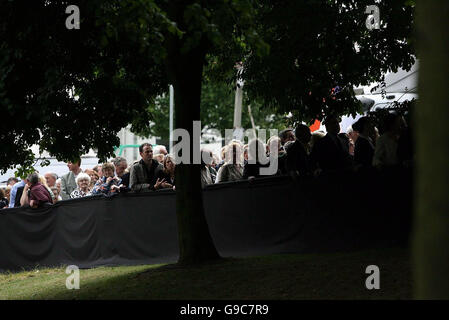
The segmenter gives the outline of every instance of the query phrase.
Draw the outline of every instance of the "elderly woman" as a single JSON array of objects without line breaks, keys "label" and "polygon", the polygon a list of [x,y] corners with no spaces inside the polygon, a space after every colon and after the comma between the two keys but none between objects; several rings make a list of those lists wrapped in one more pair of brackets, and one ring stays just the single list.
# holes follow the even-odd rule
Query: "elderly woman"
[{"label": "elderly woman", "polygon": [[70,198],[79,198],[88,196],[92,195],[91,189],[90,186],[90,177],[87,173],[80,172],[76,178],[76,182],[78,187],[70,194]]},{"label": "elderly woman", "polygon": [[226,160],[223,166],[221,166],[217,173],[217,175],[215,183],[240,180],[243,174],[242,157],[242,146],[237,143],[233,142],[227,146]]},{"label": "elderly woman", "polygon": [[119,192],[120,189],[121,179],[115,175],[115,166],[111,163],[104,163],[101,168],[103,175],[97,182],[92,190],[92,194],[98,194],[111,195],[115,193]]}]

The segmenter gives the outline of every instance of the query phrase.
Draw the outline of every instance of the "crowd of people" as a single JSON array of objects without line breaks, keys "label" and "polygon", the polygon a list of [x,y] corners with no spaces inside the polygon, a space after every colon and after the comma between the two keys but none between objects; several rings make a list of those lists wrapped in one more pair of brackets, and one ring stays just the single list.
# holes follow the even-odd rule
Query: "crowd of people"
[{"label": "crowd of people", "polygon": [[[301,124],[295,129],[286,129],[280,132],[278,136],[272,136],[265,145],[260,139],[253,139],[247,145],[235,139],[221,149],[221,157],[208,150],[201,150],[201,183],[203,187],[212,184],[247,179],[252,180],[261,176],[261,168],[270,167],[270,159],[277,159],[277,168],[273,175],[316,176],[322,174],[349,170],[354,171],[369,169],[403,166],[411,166],[413,161],[413,144],[411,140],[410,128],[401,116],[391,113],[385,119],[380,134],[371,117],[363,117],[354,123],[348,132],[340,133],[340,118],[333,116],[327,117],[324,122],[327,133],[320,131],[311,132],[308,126]],[[0,188],[0,209],[27,206],[34,208],[51,205],[59,201],[101,194],[109,196],[117,193],[154,191],[162,189],[176,189],[175,173],[176,169],[175,159],[167,151],[165,147],[159,146],[154,149],[150,143],[143,143],[139,148],[141,159],[129,165],[124,157],[116,157],[111,161],[83,171],[81,167],[81,159],[66,163],[70,172],[60,177],[50,171],[41,176],[38,172],[31,173],[25,180],[14,177],[8,179],[6,188]]]}]

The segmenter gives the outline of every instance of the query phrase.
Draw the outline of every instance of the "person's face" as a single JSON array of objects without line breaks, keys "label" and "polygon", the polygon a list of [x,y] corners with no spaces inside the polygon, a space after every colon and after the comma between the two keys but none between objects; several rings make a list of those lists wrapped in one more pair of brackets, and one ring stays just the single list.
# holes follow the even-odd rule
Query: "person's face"
[{"label": "person's face", "polygon": [[68,167],[70,171],[75,171],[79,169],[79,163],[74,163],[69,161],[67,164]]},{"label": "person's face", "polygon": [[169,158],[168,158],[165,163],[167,170],[170,171],[174,170],[175,166],[171,159]]},{"label": "person's face", "polygon": [[49,174],[45,174],[45,179],[48,186],[51,187],[55,186],[56,180],[53,175]]},{"label": "person's face", "polygon": [[57,188],[60,194],[61,191],[61,184],[62,183],[58,182],[57,181],[56,185]]},{"label": "person's face", "polygon": [[119,165],[115,166],[117,176],[120,177],[123,175],[127,167],[127,163],[124,161],[122,161]]},{"label": "person's face", "polygon": [[106,168],[102,170],[104,176],[107,177],[113,177],[114,175],[114,170],[110,168]]},{"label": "person's face", "polygon": [[92,173],[89,174],[89,175],[91,179],[92,184],[95,184],[97,182],[98,178],[96,174]]},{"label": "person's face", "polygon": [[89,186],[89,180],[87,179],[81,179],[78,181],[78,185],[81,190],[86,190]]},{"label": "person's face", "polygon": [[57,189],[53,189],[55,190],[52,190],[54,194],[56,199],[58,199],[59,195],[59,190]]},{"label": "person's face", "polygon": [[153,158],[153,151],[151,146],[145,146],[140,154],[142,158],[145,162],[150,162]]},{"label": "person's face", "polygon": [[168,153],[166,149],[167,148],[161,148],[160,151],[160,153],[164,155],[164,156],[168,154]]},{"label": "person's face", "polygon": [[294,131],[289,131],[286,133],[286,137],[284,141],[283,142],[284,145],[287,141],[295,141],[295,136],[293,132]]}]

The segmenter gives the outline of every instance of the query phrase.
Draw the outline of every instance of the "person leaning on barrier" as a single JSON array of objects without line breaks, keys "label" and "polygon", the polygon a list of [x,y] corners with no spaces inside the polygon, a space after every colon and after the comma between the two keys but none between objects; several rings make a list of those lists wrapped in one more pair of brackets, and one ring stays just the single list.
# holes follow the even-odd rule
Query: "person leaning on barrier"
[{"label": "person leaning on barrier", "polygon": [[135,192],[141,192],[152,191],[164,188],[165,182],[163,171],[163,166],[157,161],[153,159],[153,152],[151,144],[147,143],[143,143],[143,144],[139,146],[139,150],[141,158],[142,159],[133,165],[130,170],[130,189]]},{"label": "person leaning on barrier", "polygon": [[122,180],[115,175],[115,166],[111,163],[105,163],[101,166],[103,175],[97,182],[92,190],[92,195],[98,194],[111,195],[119,192],[121,181]]},{"label": "person leaning on barrier", "polygon": [[128,169],[128,165],[126,159],[122,157],[117,157],[112,160],[112,162],[114,165],[117,177],[121,179],[121,182],[119,192],[125,192],[129,191],[130,173]]},{"label": "person leaning on barrier", "polygon": [[217,175],[215,183],[240,180],[242,178],[243,170],[242,162],[243,154],[241,145],[235,142],[231,142],[226,149],[225,163],[221,166],[217,173]]},{"label": "person leaning on barrier", "polygon": [[90,188],[90,176],[86,173],[81,173],[76,177],[76,182],[78,186],[70,195],[71,199],[84,197],[92,195],[92,192]]},{"label": "person leaning on barrier", "polygon": [[[266,156],[264,143],[259,139],[254,139],[249,142],[248,147],[248,162],[245,166],[243,172],[243,179],[253,180],[255,178],[265,175],[261,168],[270,168],[270,159]],[[272,172],[273,175],[277,173],[277,168],[275,168],[274,172]]]},{"label": "person leaning on barrier", "polygon": [[176,165],[173,156],[166,154],[163,161],[164,173],[164,178],[166,182],[165,187],[166,188],[171,188],[175,186],[175,175]]},{"label": "person leaning on barrier", "polygon": [[[21,196],[20,202],[20,206],[28,206],[29,204],[29,200],[30,193],[29,186],[27,185],[25,185],[24,191]],[[54,203],[55,197],[54,193],[52,192],[51,188],[48,187],[46,180],[44,177],[44,176],[39,175],[39,181],[41,185],[45,187],[50,194],[52,201],[52,203]],[[37,174],[38,174],[38,172],[34,172]]]},{"label": "person leaning on barrier", "polygon": [[213,159],[210,155],[211,154],[210,152],[205,150],[201,150],[201,170],[200,168],[201,176],[201,184],[203,189],[206,185],[214,184],[214,180],[212,177],[208,164],[212,163]]},{"label": "person leaning on barrier", "polygon": [[337,135],[340,131],[340,124],[341,118],[331,115],[326,118],[324,122],[327,132],[327,134],[323,137],[316,140],[312,137],[314,140],[313,146],[310,155],[311,162],[314,168],[316,168],[316,172],[322,171],[325,172],[334,172],[348,170],[352,167],[352,160],[349,151],[349,146]]},{"label": "person leaning on barrier", "polygon": [[215,183],[217,175],[217,171],[215,168],[215,161],[214,159],[216,158],[213,153],[212,151],[208,151],[211,159],[210,163],[207,164],[208,169],[209,169],[212,180],[212,183]]},{"label": "person leaning on barrier", "polygon": [[24,193],[27,193],[28,203],[31,208],[38,208],[49,205],[53,205],[53,200],[49,191],[45,186],[41,184],[39,176],[37,173],[32,173],[26,178],[27,183],[27,187],[25,187],[27,190],[24,189]]},{"label": "person leaning on barrier", "polygon": [[290,128],[286,129],[285,129],[280,132],[279,131],[279,136],[282,147],[287,141],[295,141],[295,136],[292,129]]}]

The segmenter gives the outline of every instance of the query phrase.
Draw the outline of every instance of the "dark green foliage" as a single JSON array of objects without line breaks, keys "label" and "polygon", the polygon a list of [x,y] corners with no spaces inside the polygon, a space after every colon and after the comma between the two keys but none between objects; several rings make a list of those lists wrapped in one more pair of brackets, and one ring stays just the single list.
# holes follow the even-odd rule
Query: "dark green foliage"
[{"label": "dark green foliage", "polygon": [[[81,30],[69,30],[65,28],[67,1],[2,1],[0,5],[0,111],[3,119],[0,134],[2,145],[0,168],[4,170],[18,164],[29,166],[32,156],[29,147],[36,143],[61,160],[67,160],[95,148],[101,160],[112,155],[113,147],[118,144],[117,132],[131,122],[134,132],[167,136],[168,111],[159,96],[167,91],[167,40],[169,35],[183,38],[181,52],[188,52],[200,44],[207,52],[204,76],[201,119],[207,127],[232,128],[233,86],[236,74],[235,61],[243,61],[246,97],[243,105],[251,104],[256,125],[281,129],[286,125],[285,113],[292,112],[291,122],[310,121],[329,113],[353,113],[360,110],[351,90],[352,86],[380,79],[382,72],[400,67],[409,68],[413,62],[413,50],[410,44],[413,24],[413,6],[397,1],[380,2],[381,30],[366,30],[364,8],[372,2],[367,0],[338,1],[255,0],[221,1],[182,1],[178,3],[148,0],[130,1],[77,1],[81,14]],[[246,107],[243,108],[243,127],[251,128]],[[274,122],[268,120],[274,109],[279,113]],[[341,92],[331,96],[331,88],[341,86]],[[150,121],[156,122],[155,128],[147,128]],[[361,52],[353,49],[356,42]],[[76,99],[69,93],[73,88]]]},{"label": "dark green foliage", "polygon": [[[377,4],[380,10],[381,26],[379,30],[369,31],[365,26],[367,15],[365,11],[366,6],[374,4],[372,0],[332,1],[308,0],[304,1],[288,0],[268,1],[261,1],[258,12],[259,32],[261,36],[270,46],[270,55],[264,56],[248,55],[244,62],[245,68],[244,75],[250,98],[260,97],[272,106],[280,106],[280,111],[294,111],[297,120],[310,121],[330,113],[345,114],[360,111],[360,107],[352,92],[353,86],[364,85],[381,80],[383,72],[401,67],[407,70],[412,66],[414,59],[412,55],[414,51],[410,43],[413,26],[413,7],[401,1],[382,1]],[[341,87],[341,91],[335,95],[331,95],[331,89],[337,86]],[[356,42],[359,48],[358,53],[355,47]]]},{"label": "dark green foliage", "polygon": [[36,143],[60,160],[69,160],[87,152],[91,148],[98,150],[98,157],[102,159],[112,155],[113,147],[119,144],[117,132],[134,118],[140,117],[144,108],[155,95],[164,91],[167,85],[161,65],[154,62],[163,57],[162,39],[159,33],[149,29],[158,19],[157,12],[150,10],[148,1],[77,1],[81,14],[81,30],[68,30],[65,26],[67,2],[61,1],[2,1],[0,8],[1,15],[0,24],[1,43],[0,48],[0,109],[2,114],[0,168],[4,170],[16,164],[29,165],[32,157],[29,147]]}]

